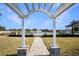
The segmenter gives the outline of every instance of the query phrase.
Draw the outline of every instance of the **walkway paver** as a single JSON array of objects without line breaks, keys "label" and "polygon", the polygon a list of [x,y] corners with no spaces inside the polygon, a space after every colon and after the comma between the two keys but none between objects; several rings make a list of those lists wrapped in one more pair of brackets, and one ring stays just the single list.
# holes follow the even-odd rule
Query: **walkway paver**
[{"label": "walkway paver", "polygon": [[28,55],[34,56],[45,55],[49,55],[49,51],[48,50],[41,37],[35,37],[35,38],[29,52]]}]

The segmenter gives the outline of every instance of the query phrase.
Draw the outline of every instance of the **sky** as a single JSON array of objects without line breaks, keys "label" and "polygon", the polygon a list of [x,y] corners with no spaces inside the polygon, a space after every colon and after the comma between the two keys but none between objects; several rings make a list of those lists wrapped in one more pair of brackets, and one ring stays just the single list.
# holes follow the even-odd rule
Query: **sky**
[{"label": "sky", "polygon": [[[20,29],[21,27],[21,23],[22,19],[20,19],[18,15],[12,10],[7,6],[5,4],[1,3],[0,4],[0,12],[2,15],[0,17],[0,25],[4,26],[5,27],[7,28],[5,29],[15,29],[13,28],[17,29]],[[40,12],[35,12],[37,13],[33,13],[33,14],[28,17],[30,18],[25,19],[25,28],[28,29],[35,29],[33,28],[40,29],[53,29],[53,19],[51,19],[48,17],[49,16],[44,13]],[[73,21],[74,18],[76,20],[74,21],[79,21],[79,4],[76,4],[70,8],[63,13],[59,16],[57,17],[56,22],[56,28],[57,30],[61,29],[61,30],[65,29],[65,26],[71,24],[69,23]],[[25,6],[23,5],[25,4],[20,3],[18,4],[17,4],[21,11],[26,15],[28,12]],[[50,11],[50,13],[54,14],[54,13],[56,10],[60,5],[60,3],[58,3],[54,5]],[[46,9],[51,5],[49,4],[47,4]],[[31,4],[29,4],[30,10],[32,8]],[[39,4],[42,5],[39,7],[43,8],[43,4]],[[35,7],[37,7],[37,4],[35,4]]]}]

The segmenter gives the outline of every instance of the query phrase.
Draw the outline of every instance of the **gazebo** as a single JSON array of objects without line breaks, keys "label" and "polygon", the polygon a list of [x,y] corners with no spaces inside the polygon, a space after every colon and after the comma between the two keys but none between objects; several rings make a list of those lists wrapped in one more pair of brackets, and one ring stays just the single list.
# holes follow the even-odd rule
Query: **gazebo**
[{"label": "gazebo", "polygon": [[28,19],[28,17],[34,13],[39,11],[44,13],[48,15],[49,18],[53,20],[52,25],[53,23],[53,40],[50,52],[51,54],[49,55],[53,56],[52,55],[56,56],[59,55],[60,48],[58,46],[57,48],[56,41],[56,18],[68,9],[74,5],[76,4],[72,3],[61,3],[60,7],[58,8],[54,14],[50,13],[50,11],[55,4],[56,3],[50,3],[50,7],[49,5],[48,9],[46,9],[47,3],[43,3],[43,8],[40,7],[40,4],[42,3],[37,3],[36,6],[37,6],[35,9],[35,3],[31,3],[32,7],[30,10],[30,6],[29,8],[28,3],[24,3],[24,5],[25,5],[28,12],[25,16],[23,12],[22,11],[22,9],[21,11],[17,5],[17,3],[5,3],[5,5],[6,5],[10,8],[16,13],[18,14],[18,15],[22,20],[22,44],[20,49],[19,47],[17,51],[18,55],[27,55],[27,52],[26,52],[28,48],[25,44],[25,33],[24,20],[27,19]]}]

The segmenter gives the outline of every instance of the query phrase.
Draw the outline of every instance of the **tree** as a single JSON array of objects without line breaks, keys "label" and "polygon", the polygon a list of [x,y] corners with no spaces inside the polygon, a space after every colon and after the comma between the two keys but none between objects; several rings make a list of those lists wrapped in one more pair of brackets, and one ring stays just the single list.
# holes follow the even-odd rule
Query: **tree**
[{"label": "tree", "polygon": [[38,30],[35,28],[31,30],[36,31]]},{"label": "tree", "polygon": [[5,27],[0,25],[0,31],[3,31],[7,29]]}]

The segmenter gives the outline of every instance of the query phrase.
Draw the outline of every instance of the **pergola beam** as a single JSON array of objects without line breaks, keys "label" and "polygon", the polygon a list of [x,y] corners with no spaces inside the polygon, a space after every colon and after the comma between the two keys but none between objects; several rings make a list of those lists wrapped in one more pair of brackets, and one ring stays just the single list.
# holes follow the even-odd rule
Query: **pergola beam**
[{"label": "pergola beam", "polygon": [[54,15],[51,16],[54,18],[56,18],[57,17],[65,11],[74,5],[76,3],[62,3],[61,5],[54,14]]},{"label": "pergola beam", "polygon": [[26,9],[27,7],[28,12],[30,12],[30,11],[29,7],[27,3],[25,3]]},{"label": "pergola beam", "polygon": [[49,8],[48,11],[49,12],[53,6],[55,4],[53,3],[52,3]]},{"label": "pergola beam", "polygon": [[21,17],[23,18],[24,16],[25,15],[21,12],[17,6],[18,5],[16,5],[13,3],[4,3],[15,12]]}]

